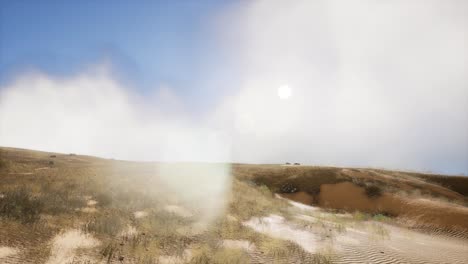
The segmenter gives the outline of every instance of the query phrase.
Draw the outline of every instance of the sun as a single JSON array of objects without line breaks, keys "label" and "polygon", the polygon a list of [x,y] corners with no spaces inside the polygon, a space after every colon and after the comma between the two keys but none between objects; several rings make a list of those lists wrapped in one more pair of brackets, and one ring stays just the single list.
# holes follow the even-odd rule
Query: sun
[{"label": "sun", "polygon": [[291,88],[287,85],[283,85],[278,88],[278,96],[281,100],[285,100],[289,98],[292,94],[292,92]]}]

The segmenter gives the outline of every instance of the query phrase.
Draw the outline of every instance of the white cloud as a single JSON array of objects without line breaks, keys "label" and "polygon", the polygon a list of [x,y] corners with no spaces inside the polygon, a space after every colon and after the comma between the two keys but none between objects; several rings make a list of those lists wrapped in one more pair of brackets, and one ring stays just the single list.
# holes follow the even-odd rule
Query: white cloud
[{"label": "white cloud", "polygon": [[104,67],[97,67],[79,75],[64,79],[54,78],[41,73],[28,73],[0,90],[0,145],[61,152],[72,152],[113,158],[137,160],[184,161],[229,161],[229,145],[224,142],[222,134],[204,125],[197,125],[186,117],[177,100],[168,88],[160,89],[161,93],[148,99],[140,98],[120,85]]},{"label": "white cloud", "polygon": [[[139,97],[125,88],[105,69],[92,69],[75,77],[61,79],[38,73],[28,74],[0,89],[0,145],[67,152],[73,152],[132,160],[172,160],[266,162],[295,162],[347,166],[375,166],[399,169],[429,170],[453,173],[468,172],[468,4],[464,1],[253,1],[244,3],[219,20],[218,27],[232,34],[220,34],[229,44],[226,51],[235,57],[241,75],[237,76],[239,91],[220,100],[218,107],[205,116],[194,118],[167,86],[151,97]],[[286,100],[279,100],[276,90],[283,84],[292,88],[292,96]]]},{"label": "white cloud", "polygon": [[[66,153],[74,153],[129,160],[164,161],[174,162],[181,161],[209,162],[230,161],[230,147],[222,133],[204,124],[198,124],[188,118],[176,96],[166,87],[160,89],[160,93],[149,98],[140,98],[119,84],[105,66],[99,66],[72,78],[56,78],[40,73],[27,73],[5,87],[0,87],[0,146],[7,146]],[[231,183],[230,166],[222,163],[196,164],[180,163],[175,166],[168,165],[155,167],[158,182],[151,177],[145,179],[144,190],[159,192],[162,184],[164,191],[177,195],[177,203],[198,211],[203,216],[198,224],[207,224],[224,210]],[[120,174],[110,175],[109,181],[114,181]],[[121,186],[125,190],[128,186]]]},{"label": "white cloud", "polygon": [[[273,162],[296,161],[314,164],[369,166],[406,169],[441,171],[455,173],[468,171],[468,3],[460,1],[253,1],[230,13],[235,29],[237,42],[229,48],[235,53],[244,72],[244,83],[238,95],[226,105],[233,105],[232,113],[235,126],[233,131],[234,143],[233,157],[238,160],[256,162]],[[286,83],[293,87],[294,96],[290,100],[282,101],[275,99],[275,90]]]}]

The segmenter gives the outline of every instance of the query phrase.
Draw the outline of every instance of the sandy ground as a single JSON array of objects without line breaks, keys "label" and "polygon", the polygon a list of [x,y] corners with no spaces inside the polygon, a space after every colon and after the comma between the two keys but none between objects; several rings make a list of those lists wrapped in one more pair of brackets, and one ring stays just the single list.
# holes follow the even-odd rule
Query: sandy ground
[{"label": "sandy ground", "polygon": [[312,233],[295,227],[287,223],[283,217],[278,215],[271,215],[267,217],[257,218],[253,218],[248,221],[242,223],[258,232],[269,235],[276,238],[293,241],[303,247],[303,249],[310,253],[316,252],[317,248],[317,237]]},{"label": "sandy ground", "polygon": [[138,233],[137,229],[133,226],[128,225],[126,229],[121,232],[120,235],[122,237],[131,237],[137,235]]},{"label": "sandy ground", "polygon": [[246,251],[250,252],[256,249],[255,245],[252,243],[246,240],[224,240],[222,244],[223,247],[230,248],[242,249]]},{"label": "sandy ground", "polygon": [[143,211],[137,211],[135,212],[134,213],[134,217],[137,219],[143,218],[147,216],[148,214],[147,212]]},{"label": "sandy ground", "polygon": [[91,236],[83,234],[80,230],[69,230],[54,237],[51,248],[51,255],[49,259],[45,264],[58,264],[69,263],[75,261],[92,261],[92,259],[88,257],[81,255],[77,256],[76,251],[79,249],[86,249],[95,247],[99,245],[99,241]]},{"label": "sandy ground", "polygon": [[[280,239],[292,241],[310,253],[328,253],[332,255],[334,263],[467,263],[468,255],[468,236],[465,231],[427,233],[401,226],[399,222],[391,224],[374,221],[354,221],[352,214],[333,214],[321,208],[305,205],[315,203],[325,208],[344,209],[354,208],[374,212],[385,210],[400,214],[400,218],[408,218],[418,227],[427,223],[443,228],[449,226],[468,227],[468,208],[439,200],[421,199],[414,197],[410,200],[385,193],[382,197],[371,199],[365,195],[363,188],[349,183],[323,184],[319,195],[312,196],[304,192],[283,195],[280,199],[293,199],[299,202],[290,202],[291,218],[273,214],[266,217],[256,217],[244,222],[244,225],[258,232]],[[95,263],[103,258],[99,248],[100,243],[105,245],[106,241],[84,234],[78,229],[67,229],[58,234],[56,229],[52,232],[40,228],[28,227],[12,221],[0,221],[0,263],[66,263],[72,261],[76,263]],[[449,198],[462,199],[461,195],[440,186],[415,179],[376,172],[387,184],[406,190],[412,190],[416,186],[421,186]],[[251,256],[253,263],[272,263],[261,251],[261,244],[255,245],[245,240],[221,240],[219,247],[243,249]],[[16,172],[5,173],[5,178],[12,179],[34,179],[38,176],[51,174],[58,169],[38,166],[38,168],[26,167]],[[163,210],[184,217],[192,217],[197,211],[188,206],[181,207],[176,200],[170,202]],[[159,259],[159,263],[182,263],[188,261],[193,253],[188,247],[182,256],[163,255]],[[85,207],[76,209],[89,213],[104,209],[89,195]],[[130,222],[128,226],[123,226],[118,236],[135,237],[139,231]],[[357,172],[361,170],[342,170],[357,179],[375,180],[376,175]],[[129,212],[128,217],[130,221],[148,216],[146,211]],[[207,230],[205,226],[188,226],[196,236]],[[125,259],[124,263],[132,263],[132,252],[124,252]],[[225,217],[230,221],[239,221],[235,216],[229,215]],[[69,161],[86,161],[71,156]],[[289,259],[284,259],[284,263],[299,263]],[[52,222],[56,227],[60,227],[61,222]],[[17,175],[31,175],[35,177],[17,177]],[[85,216],[92,219],[93,213]],[[4,196],[0,192],[0,200]],[[14,173],[14,177],[7,176]]]},{"label": "sandy ground", "polygon": [[161,264],[181,264],[186,263],[192,258],[192,254],[190,249],[186,249],[183,254],[182,256],[161,256],[158,258],[158,262]]},{"label": "sandy ground", "polygon": [[[317,207],[311,206],[306,204],[309,204],[309,199],[305,198],[306,199],[299,199],[303,197],[308,197],[308,195],[307,194],[301,195],[299,194],[303,192],[298,192],[299,195],[291,196],[293,195],[287,194],[275,194],[276,198],[288,201],[289,204],[299,209],[307,211],[317,211],[321,210]],[[294,197],[295,199],[290,198],[290,197]],[[301,201],[302,202],[297,202],[297,200]]]},{"label": "sandy ground", "polygon": [[87,201],[87,207],[85,207],[78,210],[82,210],[80,211],[87,213],[93,213],[97,212],[96,204],[97,206],[98,202],[95,200],[94,200],[90,197],[85,197],[85,198]]},{"label": "sandy ground", "polygon": [[12,256],[18,253],[20,251],[16,249],[11,247],[0,246],[0,262],[3,259],[8,258],[6,257]]},{"label": "sandy ground", "polygon": [[[348,214],[335,214],[316,207],[288,200],[293,219],[273,214],[266,217],[255,217],[242,223],[246,226],[258,232],[280,239],[292,241],[300,246],[307,252],[314,254],[330,254],[334,263],[465,263],[468,255],[468,245],[467,240],[453,237],[428,234],[393,225],[375,221],[341,221],[342,219],[352,220],[352,216]],[[85,234],[75,228],[61,233],[50,239],[50,256],[45,263],[54,264],[74,262],[79,263],[96,263],[97,253],[93,250],[101,243],[95,238]],[[221,247],[243,249],[250,255],[253,263],[272,263],[273,259],[267,259],[255,245],[246,240],[222,240]],[[20,248],[0,246],[0,263],[22,263],[14,257],[21,254]],[[182,256],[163,255],[158,258],[159,263],[172,264],[185,263],[191,259],[193,253],[187,248]],[[121,232],[120,236],[133,236],[139,232],[136,228],[129,225]],[[169,205],[170,212],[186,212],[184,207]],[[294,260],[284,258],[283,263],[292,263]],[[302,224],[295,223],[294,218],[302,220]],[[337,231],[338,222],[342,225],[341,230]],[[96,203],[91,202],[87,204],[94,207]],[[286,199],[280,196],[275,196],[279,199]],[[233,222],[238,220],[231,216]]]},{"label": "sandy ground", "polygon": [[[465,241],[452,238],[440,237],[412,231],[393,226],[383,224],[379,227],[371,224],[370,226],[353,228],[348,229],[345,234],[336,238],[337,257],[336,262],[339,263],[407,263],[466,263],[466,258],[468,255],[468,245]],[[387,231],[381,234],[380,228]]]},{"label": "sandy ground", "polygon": [[[301,205],[291,201],[291,206],[300,210],[294,217],[311,222],[310,226],[300,227],[292,222],[285,220],[282,216],[272,215],[261,218],[254,218],[242,223],[258,232],[278,238],[295,242],[305,250],[311,253],[318,253],[331,250],[334,263],[466,263],[468,255],[468,240],[451,237],[427,234],[392,225],[374,221],[366,221],[354,223],[344,224],[340,232],[336,232],[336,222],[324,220],[327,216],[337,218],[334,214],[328,213],[316,207]],[[345,213],[344,218],[348,217]]]},{"label": "sandy ground", "polygon": [[165,210],[168,212],[176,214],[182,217],[191,217],[193,216],[192,212],[191,212],[187,209],[181,206],[175,205],[168,205],[164,207],[164,211]]},{"label": "sandy ground", "polygon": [[438,228],[449,229],[453,231],[468,230],[468,208],[451,203],[433,200],[423,199],[409,199],[405,197],[386,193],[383,193],[380,197],[370,198],[365,194],[364,188],[355,185],[349,182],[334,184],[322,184],[319,199],[319,204],[321,207],[347,210],[355,210],[374,213],[385,212],[403,219],[412,220],[407,222],[413,227],[426,227],[436,229]]},{"label": "sandy ground", "polygon": [[51,168],[49,167],[42,167],[34,169],[37,171],[42,170],[47,170]]}]

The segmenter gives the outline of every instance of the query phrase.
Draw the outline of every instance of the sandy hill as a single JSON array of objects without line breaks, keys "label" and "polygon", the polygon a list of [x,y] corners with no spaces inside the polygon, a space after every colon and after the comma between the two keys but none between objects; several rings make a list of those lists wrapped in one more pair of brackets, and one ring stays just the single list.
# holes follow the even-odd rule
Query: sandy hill
[{"label": "sandy hill", "polygon": [[361,168],[343,168],[306,166],[248,165],[235,165],[233,171],[237,177],[268,186],[273,191],[280,194],[284,197],[309,205],[316,205],[326,208],[344,210],[349,212],[358,211],[395,217],[413,227],[434,229],[439,231],[444,230],[451,232],[468,230],[468,208],[466,207],[468,199],[468,177],[429,174]]},{"label": "sandy hill", "polygon": [[[144,163],[113,160],[75,154],[55,153],[0,147],[0,263],[440,263],[464,263],[468,254],[468,177],[438,175],[360,168],[234,164]],[[228,178],[216,179],[228,170]]]}]

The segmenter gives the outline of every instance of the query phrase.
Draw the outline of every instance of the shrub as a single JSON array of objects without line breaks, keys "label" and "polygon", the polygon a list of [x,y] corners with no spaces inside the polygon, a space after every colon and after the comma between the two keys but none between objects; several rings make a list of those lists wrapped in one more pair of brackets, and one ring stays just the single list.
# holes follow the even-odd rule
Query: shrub
[{"label": "shrub", "polygon": [[44,204],[44,212],[50,214],[57,214],[66,213],[85,206],[86,202],[83,198],[71,193],[72,188],[65,188],[61,190],[53,189],[49,187],[46,188],[50,188],[50,192],[45,192],[39,197]]},{"label": "shrub", "polygon": [[253,180],[258,185],[265,185],[269,187],[272,192],[287,193],[302,191],[306,192],[312,195],[319,195],[321,184],[334,184],[349,180],[347,176],[341,174],[339,169],[333,168],[313,168],[313,169],[306,167],[269,167],[249,168],[236,167],[238,168],[234,168],[234,174],[251,175],[246,177]]},{"label": "shrub", "polygon": [[[8,167],[8,161],[4,159],[0,158],[0,170],[7,169]],[[0,156],[1,158],[1,154],[0,152]]]},{"label": "shrub", "polygon": [[211,250],[208,248],[202,248],[193,256],[189,263],[192,264],[201,264],[212,263],[212,262],[211,258],[212,254]]},{"label": "shrub", "polygon": [[365,186],[365,191],[366,195],[370,198],[376,198],[380,196],[381,196],[382,192],[381,188],[375,185]]},{"label": "shrub", "polygon": [[18,220],[25,223],[31,223],[37,221],[40,217],[40,215],[44,207],[42,202],[36,198],[32,197],[29,191],[23,189],[5,192],[3,197],[0,201],[0,216],[13,219]]},{"label": "shrub", "polygon": [[384,212],[382,212],[373,216],[373,220],[383,222],[387,222],[391,221],[391,215]]},{"label": "shrub", "polygon": [[383,226],[379,224],[372,224],[370,227],[371,231],[376,235],[377,235],[377,237],[385,239],[385,238],[389,238],[390,234],[390,232]]},{"label": "shrub", "polygon": [[268,187],[269,186],[264,185],[260,185],[262,186],[258,186],[260,187],[258,188],[260,192],[264,195],[268,197],[272,197],[273,195],[273,194]]},{"label": "shrub", "polygon": [[95,200],[99,203],[97,204],[103,207],[106,207],[111,205],[113,200],[111,195],[106,193],[98,193],[94,196],[95,198]]},{"label": "shrub", "polygon": [[102,256],[106,259],[106,263],[111,263],[118,250],[118,246],[114,243],[110,242],[107,246],[103,248],[101,252]]},{"label": "shrub", "polygon": [[355,211],[353,215],[353,219],[356,221],[366,221],[370,219],[370,216],[368,214],[360,212],[361,211]]},{"label": "shrub", "polygon": [[293,193],[297,192],[299,188],[298,188],[289,182],[287,182],[281,186],[279,192],[282,193]]}]

